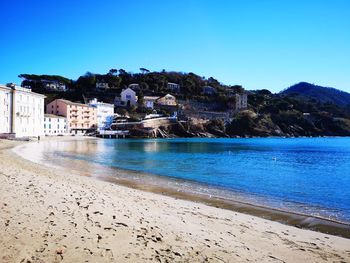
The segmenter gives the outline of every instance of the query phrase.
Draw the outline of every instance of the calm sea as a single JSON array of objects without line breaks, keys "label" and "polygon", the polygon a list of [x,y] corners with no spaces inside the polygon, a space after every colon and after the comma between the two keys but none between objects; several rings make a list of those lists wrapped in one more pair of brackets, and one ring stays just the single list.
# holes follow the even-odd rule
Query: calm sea
[{"label": "calm sea", "polygon": [[264,138],[242,139],[197,139],[117,140],[104,140],[73,142],[57,142],[53,145],[43,147],[42,151],[51,152],[44,158],[59,159],[81,160],[105,166],[145,172],[156,175],[156,178],[175,180],[179,186],[183,185],[199,191],[211,191],[217,195],[224,194],[233,198],[240,198],[256,204],[261,204],[281,209],[299,212],[350,222],[350,138]]}]

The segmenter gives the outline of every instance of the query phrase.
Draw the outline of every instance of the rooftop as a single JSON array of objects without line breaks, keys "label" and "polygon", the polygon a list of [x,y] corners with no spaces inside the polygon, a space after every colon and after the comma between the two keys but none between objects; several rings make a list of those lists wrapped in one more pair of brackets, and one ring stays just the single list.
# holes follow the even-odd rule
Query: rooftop
[{"label": "rooftop", "polygon": [[46,96],[42,94],[36,93],[31,91],[31,89],[22,87],[12,83],[9,83],[5,85],[1,84],[0,83],[0,88],[9,90],[13,90],[22,92],[31,93],[29,94],[33,95],[45,98]]},{"label": "rooftop", "polygon": [[144,96],[144,100],[157,100],[159,97],[160,96]]},{"label": "rooftop", "polygon": [[62,99],[55,99],[58,100],[70,105],[80,106],[87,107],[92,107],[88,105],[87,104],[79,103],[72,102],[68,100]]},{"label": "rooftop", "polygon": [[53,118],[61,118],[65,119],[65,117],[57,115],[51,114],[44,114],[44,117]]}]

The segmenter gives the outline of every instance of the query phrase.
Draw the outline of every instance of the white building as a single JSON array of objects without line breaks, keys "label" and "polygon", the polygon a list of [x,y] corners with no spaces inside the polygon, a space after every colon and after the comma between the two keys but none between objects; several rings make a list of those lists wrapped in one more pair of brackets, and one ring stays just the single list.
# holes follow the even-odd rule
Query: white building
[{"label": "white building", "polygon": [[96,98],[89,102],[89,106],[95,107],[97,110],[97,130],[103,130],[107,128],[109,128],[113,121],[114,113],[114,106],[115,105],[102,102],[98,102]]},{"label": "white building", "polygon": [[0,133],[10,133],[15,134],[16,137],[36,137],[44,134],[43,126],[44,118],[44,95],[32,92],[30,89],[20,87],[13,84],[9,84],[5,86],[0,84],[1,101],[0,106],[0,123],[5,125],[0,126]]},{"label": "white building", "polygon": [[104,82],[96,82],[96,89],[99,90],[104,90],[109,89],[109,87],[108,83]]},{"label": "white building", "polygon": [[66,85],[64,83],[56,81],[41,81],[43,82],[46,89],[51,90],[62,91],[66,91],[67,89]]},{"label": "white building", "polygon": [[12,89],[9,87],[4,86],[0,85],[0,134],[8,134],[12,132],[12,114],[13,116],[12,107],[12,100],[13,98],[12,93]]},{"label": "white building", "polygon": [[128,88],[123,90],[122,89],[121,96],[121,101],[124,105],[125,106],[130,106],[137,105],[137,99],[135,91],[130,88]]},{"label": "white building", "polygon": [[67,120],[65,117],[51,114],[45,114],[44,117],[44,134],[48,136],[57,135],[65,135],[68,133]]},{"label": "white building", "polygon": [[144,105],[145,107],[150,109],[154,109],[154,105],[156,101],[159,97],[157,96],[144,96]]},{"label": "white building", "polygon": [[175,93],[179,93],[180,91],[180,85],[178,84],[169,82],[167,85],[167,87],[171,92]]}]

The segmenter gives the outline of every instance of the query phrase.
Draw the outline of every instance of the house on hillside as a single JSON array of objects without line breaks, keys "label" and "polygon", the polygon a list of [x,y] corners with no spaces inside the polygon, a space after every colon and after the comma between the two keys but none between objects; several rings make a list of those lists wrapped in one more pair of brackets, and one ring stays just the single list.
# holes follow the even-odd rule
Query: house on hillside
[{"label": "house on hillside", "polygon": [[216,94],[217,92],[217,91],[214,87],[208,86],[203,86],[202,89],[202,94],[204,95],[211,96]]},{"label": "house on hillside", "polygon": [[54,81],[42,80],[44,81],[40,81],[44,84],[44,88],[48,90],[61,91],[66,91],[67,89],[66,85],[63,83],[58,81]]},{"label": "house on hillside", "polygon": [[136,106],[137,104],[137,98],[136,93],[133,89],[129,88],[122,90],[121,94],[120,95],[120,105],[118,106],[128,106],[126,107],[132,106]]},{"label": "house on hillside", "polygon": [[31,89],[32,88],[42,88],[49,91],[67,91],[67,86],[62,82],[55,80],[48,80],[42,79],[40,80],[35,80],[37,81],[31,80],[26,80],[22,81],[21,85],[22,87]]},{"label": "house on hillside", "polygon": [[175,83],[170,83],[170,81],[167,85],[167,89],[174,93],[179,93],[180,91],[180,85]]},{"label": "house on hillside", "polygon": [[170,94],[166,94],[166,95],[157,99],[156,102],[158,105],[165,106],[177,106],[177,104],[176,97]]},{"label": "house on hillside", "polygon": [[96,81],[96,90],[105,90],[109,89],[109,84],[106,82],[102,81],[98,81],[97,83]]},{"label": "house on hillside", "polygon": [[144,105],[145,107],[150,109],[154,109],[154,105],[158,98],[159,100],[159,97],[157,96],[144,96]]}]

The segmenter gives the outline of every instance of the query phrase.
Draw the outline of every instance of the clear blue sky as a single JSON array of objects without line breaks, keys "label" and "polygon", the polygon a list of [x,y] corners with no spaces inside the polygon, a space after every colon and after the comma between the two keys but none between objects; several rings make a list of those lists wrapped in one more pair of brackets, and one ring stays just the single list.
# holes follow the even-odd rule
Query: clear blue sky
[{"label": "clear blue sky", "polygon": [[121,68],[135,73],[142,67],[157,71],[164,69],[176,71],[193,72],[206,77],[212,76],[226,84],[240,84],[249,89],[259,89],[266,88],[276,92],[297,82],[302,81],[338,88],[350,92],[350,1],[344,0],[278,0],[274,1],[262,0],[145,0],[141,1],[131,0],[85,0],[0,0],[1,19],[0,26],[0,83],[19,82],[17,75],[21,73],[46,74],[58,74],[74,79],[88,71],[96,73],[105,73],[111,68]]}]

